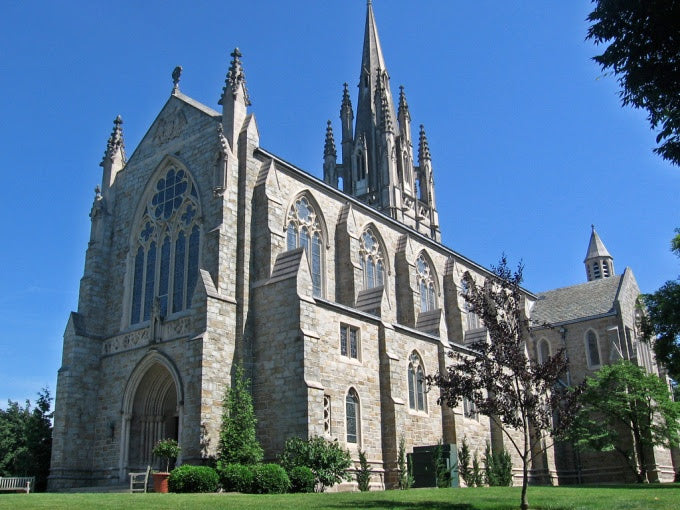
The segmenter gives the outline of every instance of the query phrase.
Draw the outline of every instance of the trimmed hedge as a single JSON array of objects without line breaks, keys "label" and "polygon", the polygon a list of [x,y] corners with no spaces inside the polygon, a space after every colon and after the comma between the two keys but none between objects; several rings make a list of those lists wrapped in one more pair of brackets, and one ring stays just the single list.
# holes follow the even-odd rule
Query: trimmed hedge
[{"label": "trimmed hedge", "polygon": [[227,492],[234,492],[251,493],[254,479],[253,466],[238,464],[228,464],[218,463],[217,471],[222,488]]},{"label": "trimmed hedge", "polygon": [[290,488],[291,484],[288,476],[283,468],[277,464],[269,463],[271,464],[260,464],[253,466],[253,481],[252,492],[259,494],[277,494],[286,493]]},{"label": "trimmed hedge", "polygon": [[213,468],[206,466],[182,465],[172,470],[168,482],[168,487],[170,492],[181,493],[201,493],[216,492],[219,484],[219,476]]},{"label": "trimmed hedge", "polygon": [[307,466],[295,466],[288,473],[291,485],[291,492],[296,493],[310,493],[315,491],[316,478],[314,472]]}]

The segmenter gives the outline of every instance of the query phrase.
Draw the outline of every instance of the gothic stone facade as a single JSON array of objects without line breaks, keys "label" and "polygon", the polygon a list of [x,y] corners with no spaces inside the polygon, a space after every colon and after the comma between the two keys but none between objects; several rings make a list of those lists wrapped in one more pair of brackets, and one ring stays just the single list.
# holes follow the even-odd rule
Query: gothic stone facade
[{"label": "gothic stone facade", "polygon": [[[275,459],[287,437],[318,435],[337,440],[357,458],[359,449],[366,451],[375,471],[376,488],[395,485],[398,442],[403,435],[408,452],[415,446],[460,442],[465,436],[474,449],[482,450],[487,440],[497,449],[506,441],[501,431],[463,404],[457,409],[437,406],[437,391],[426,392],[421,378],[446,368],[448,351],[468,352],[465,345],[487,331],[465,308],[459,291],[463,273],[469,271],[481,285],[489,275],[488,270],[441,244],[434,194],[433,168],[424,128],[419,131],[417,166],[412,151],[409,109],[402,89],[396,113],[372,9],[368,4],[356,125],[346,87],[342,102],[342,158],[338,164],[330,122],[324,152],[324,181],[318,179],[264,150],[250,105],[239,51],[235,49],[220,104],[223,111],[216,111],[179,92],[179,69],[175,71],[173,93],[130,158],[125,155],[120,118],[116,119],[102,164],[103,178],[91,211],[91,232],[77,310],[68,319],[57,386],[50,488],[115,484],[125,481],[128,473],[152,463],[151,446],[161,438],[176,437],[183,448],[179,462],[200,463],[216,451],[224,392],[240,362],[251,379],[260,440],[267,459]],[[612,355],[607,349],[610,322],[626,332],[637,289],[633,280],[615,315],[570,322],[566,338],[550,329],[536,336],[552,350],[568,340],[575,378],[587,374],[583,336],[589,327],[598,335],[602,363]],[[573,472],[576,466],[560,463],[552,449],[534,464],[536,478],[557,483],[559,465]],[[524,302],[529,315],[537,297],[527,291]]]}]

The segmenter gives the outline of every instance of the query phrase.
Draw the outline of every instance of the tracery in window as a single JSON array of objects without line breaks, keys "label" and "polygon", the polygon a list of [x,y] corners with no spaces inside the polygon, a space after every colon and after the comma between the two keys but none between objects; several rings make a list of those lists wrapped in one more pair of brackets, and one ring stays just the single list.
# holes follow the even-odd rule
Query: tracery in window
[{"label": "tracery in window", "polygon": [[415,351],[409,356],[408,376],[409,398],[409,405],[411,409],[421,411],[426,411],[427,406],[425,386],[425,374],[421,358]]},{"label": "tracery in window", "polygon": [[304,248],[310,264],[314,296],[318,297],[322,297],[322,235],[320,223],[317,214],[307,198],[303,196],[296,200],[289,211],[288,217],[287,234],[287,249],[290,250],[300,247]]},{"label": "tracery in window", "polygon": [[590,330],[586,333],[586,349],[588,360],[588,365],[592,368],[600,366],[600,356],[597,336],[594,331]]},{"label": "tracery in window", "polygon": [[436,309],[435,289],[434,280],[430,266],[421,252],[416,261],[416,270],[421,303],[420,306],[421,312],[426,312]]},{"label": "tracery in window", "polygon": [[379,243],[376,237],[370,229],[367,229],[362,235],[360,239],[360,260],[363,273],[363,289],[370,289],[375,287],[384,286],[384,278],[385,266],[383,253]]},{"label": "tracery in window", "polygon": [[133,241],[132,286],[130,324],[136,324],[150,319],[154,303],[154,298],[158,298],[159,310],[162,317],[184,310],[189,306],[197,280],[200,239],[200,228],[198,224],[198,194],[186,171],[171,166],[156,182],[153,195],[145,207],[137,228],[137,235]]},{"label": "tracery in window", "polygon": [[359,443],[360,435],[360,431],[359,427],[360,421],[360,414],[359,398],[357,393],[352,387],[348,392],[346,398],[346,437],[347,443],[352,443],[356,444]]}]

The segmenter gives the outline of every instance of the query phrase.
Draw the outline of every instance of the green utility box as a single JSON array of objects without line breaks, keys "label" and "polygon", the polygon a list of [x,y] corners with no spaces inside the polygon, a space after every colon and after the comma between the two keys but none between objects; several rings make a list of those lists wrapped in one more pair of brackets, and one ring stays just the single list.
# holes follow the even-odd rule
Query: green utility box
[{"label": "green utility box", "polygon": [[435,466],[435,449],[439,446],[442,450],[442,454],[447,470],[450,474],[450,487],[459,487],[457,449],[455,444],[444,444],[437,445],[414,447],[413,453],[408,454],[408,460],[414,480],[414,487],[418,488],[423,487],[436,487],[437,485]]}]

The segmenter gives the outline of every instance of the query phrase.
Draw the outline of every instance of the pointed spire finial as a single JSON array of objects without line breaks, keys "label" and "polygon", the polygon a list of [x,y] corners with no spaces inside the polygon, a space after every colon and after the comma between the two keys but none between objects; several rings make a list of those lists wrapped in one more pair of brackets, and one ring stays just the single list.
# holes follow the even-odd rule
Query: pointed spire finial
[{"label": "pointed spire finial", "polygon": [[103,165],[106,159],[113,160],[115,153],[120,150],[123,162],[125,162],[125,156],[123,135],[122,128],[123,121],[121,116],[119,115],[113,120],[114,126],[112,132],[107,142],[106,150],[101,165]]},{"label": "pointed spire finial", "polygon": [[400,91],[399,100],[399,114],[408,112],[409,110],[403,86],[398,87]]},{"label": "pointed spire finial", "polygon": [[172,94],[176,94],[179,90],[179,83],[182,71],[182,66],[176,66],[173,71],[172,73],[173,87]]},{"label": "pointed spire finial", "polygon": [[334,138],[332,126],[330,119],[329,121],[328,119],[327,124],[324,149],[324,157],[332,156],[334,159],[337,158],[337,153]]},{"label": "pointed spire finial", "polygon": [[595,227],[594,224],[591,224],[591,227],[593,233],[595,231]]},{"label": "pointed spire finial", "polygon": [[426,160],[431,160],[431,156],[430,152],[429,145],[425,131],[424,125],[420,124],[419,143],[419,149],[418,147],[419,155],[419,161],[422,162]]},{"label": "pointed spire finial", "polygon": [[235,97],[239,86],[243,85],[244,99],[246,106],[250,106],[251,104],[246,86],[246,82],[241,60],[242,55],[239,48],[235,48],[233,52],[230,55],[232,58],[225,82],[225,86],[223,89],[222,97],[217,104],[223,105],[223,99],[229,88],[233,96]]},{"label": "pointed spire finial", "polygon": [[352,108],[351,101],[348,89],[348,84],[345,82],[343,85],[342,109],[347,108]]}]

